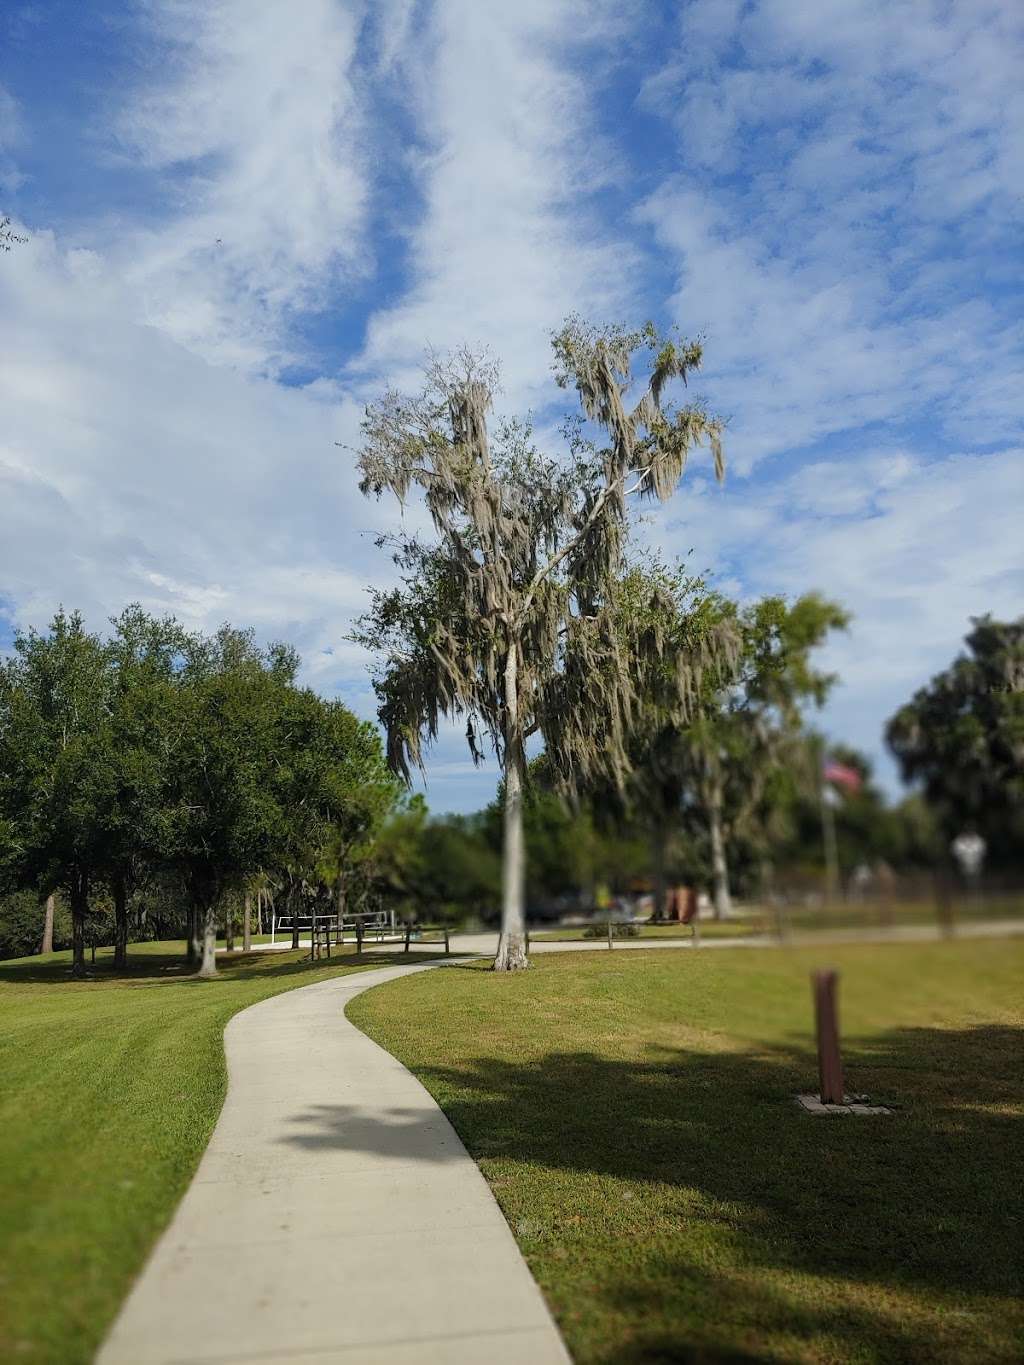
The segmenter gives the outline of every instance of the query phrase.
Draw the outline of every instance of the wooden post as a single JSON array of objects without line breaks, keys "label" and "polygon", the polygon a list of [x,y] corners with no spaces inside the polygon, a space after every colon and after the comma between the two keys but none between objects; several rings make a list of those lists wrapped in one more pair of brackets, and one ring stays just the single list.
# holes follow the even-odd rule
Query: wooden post
[{"label": "wooden post", "polygon": [[357,955],[362,955],[363,933],[363,918],[360,913],[356,918]]},{"label": "wooden post", "polygon": [[611,915],[609,911],[607,923],[607,945],[609,949],[613,949],[612,932],[612,926]]},{"label": "wooden post", "polygon": [[844,1100],[844,1086],[839,1045],[837,1006],[838,972],[830,969],[819,969],[812,972],[812,982],[815,1010],[819,1071],[820,1099],[823,1104],[842,1104]]},{"label": "wooden post", "polygon": [[444,930],[445,956],[450,955],[450,948],[449,929],[445,925]]},{"label": "wooden post", "polygon": [[406,923],[404,952],[408,954],[410,951],[411,921],[407,921]]}]

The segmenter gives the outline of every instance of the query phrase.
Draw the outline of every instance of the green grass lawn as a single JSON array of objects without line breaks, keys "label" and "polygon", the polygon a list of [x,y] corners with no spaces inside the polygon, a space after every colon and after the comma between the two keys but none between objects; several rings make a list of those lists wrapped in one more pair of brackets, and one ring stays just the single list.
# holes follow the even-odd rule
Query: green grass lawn
[{"label": "green grass lawn", "polygon": [[[472,964],[383,986],[351,1002],[349,1017],[416,1071],[447,1112],[488,1179],[558,1319],[576,1362],[754,1361],[858,1362],[1009,1362],[1024,1359],[1024,1319],[1020,1298],[1024,1235],[1021,1222],[1024,943],[1002,940],[873,947],[731,953],[590,953],[538,957],[530,972],[501,978]],[[798,1111],[791,1096],[815,1086],[808,970],[816,964],[840,967],[847,1086],[895,1106],[892,1118],[815,1118]]]},{"label": "green grass lawn", "polygon": [[0,1361],[88,1362],[120,1304],[134,1274],[183,1193],[219,1115],[225,1087],[223,1027],[237,1010],[271,995],[345,971],[395,960],[347,954],[323,965],[304,962],[305,952],[221,958],[219,979],[207,983],[185,975],[180,944],[133,944],[129,973],[115,977],[108,949],[99,950],[92,980],[68,980],[68,953],[0,963]]}]

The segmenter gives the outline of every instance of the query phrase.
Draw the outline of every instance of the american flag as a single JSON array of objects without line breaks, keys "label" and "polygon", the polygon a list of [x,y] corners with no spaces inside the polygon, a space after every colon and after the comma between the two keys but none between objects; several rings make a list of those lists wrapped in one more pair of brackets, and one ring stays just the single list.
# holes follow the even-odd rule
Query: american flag
[{"label": "american flag", "polygon": [[852,794],[858,793],[862,784],[862,778],[860,773],[855,769],[831,759],[823,766],[822,775],[824,781],[843,787]]}]

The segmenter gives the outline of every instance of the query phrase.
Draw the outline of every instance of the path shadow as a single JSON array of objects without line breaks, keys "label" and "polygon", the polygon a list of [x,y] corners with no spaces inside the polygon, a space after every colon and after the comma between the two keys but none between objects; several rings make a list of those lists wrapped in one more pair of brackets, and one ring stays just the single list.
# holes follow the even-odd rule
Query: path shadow
[{"label": "path shadow", "polygon": [[314,1106],[290,1117],[286,1122],[295,1126],[282,1133],[280,1143],[314,1152],[341,1151],[364,1152],[391,1159],[422,1161],[429,1164],[443,1164],[463,1157],[463,1148],[452,1133],[452,1126],[444,1115],[435,1109],[394,1106],[383,1109],[383,1118],[367,1114],[363,1106],[335,1104]]}]

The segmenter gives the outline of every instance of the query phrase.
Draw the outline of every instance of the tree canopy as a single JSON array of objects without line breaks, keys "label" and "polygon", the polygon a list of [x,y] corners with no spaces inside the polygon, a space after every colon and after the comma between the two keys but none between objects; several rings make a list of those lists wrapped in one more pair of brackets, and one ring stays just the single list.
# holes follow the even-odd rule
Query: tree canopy
[{"label": "tree canopy", "polygon": [[[622,780],[629,765],[628,742],[641,673],[657,663],[663,643],[657,611],[639,628],[640,613],[620,613],[617,596],[629,510],[638,499],[670,497],[695,446],[707,443],[721,474],[721,424],[697,401],[675,408],[667,400],[668,387],[700,366],[701,345],[658,334],[654,328],[593,327],[573,317],[553,339],[556,380],[577,392],[583,416],[569,426],[567,454],[555,457],[539,451],[528,424],[514,419],[488,426],[499,380],[493,363],[466,350],[428,364],[422,389],[412,396],[390,391],[367,409],[359,462],[364,494],[389,491],[403,502],[414,487],[420,492],[436,533],[432,541],[408,533],[390,538],[401,586],[377,592],[355,635],[381,659],[375,678],[391,766],[407,780],[443,717],[464,720],[470,751],[479,762],[489,742],[501,765],[505,796],[502,936],[496,968],[525,966],[522,801],[526,738],[538,732],[561,780],[570,785],[586,782],[609,768]],[[638,397],[633,393],[635,369],[645,373]]]},{"label": "tree canopy", "polygon": [[1002,862],[1018,855],[1024,840],[1024,617],[1006,623],[984,616],[972,619],[972,629],[965,638],[966,650],[913,696],[889,721],[885,736],[906,781],[920,783],[926,796],[940,816],[947,840],[971,827],[988,841],[990,857]]}]

